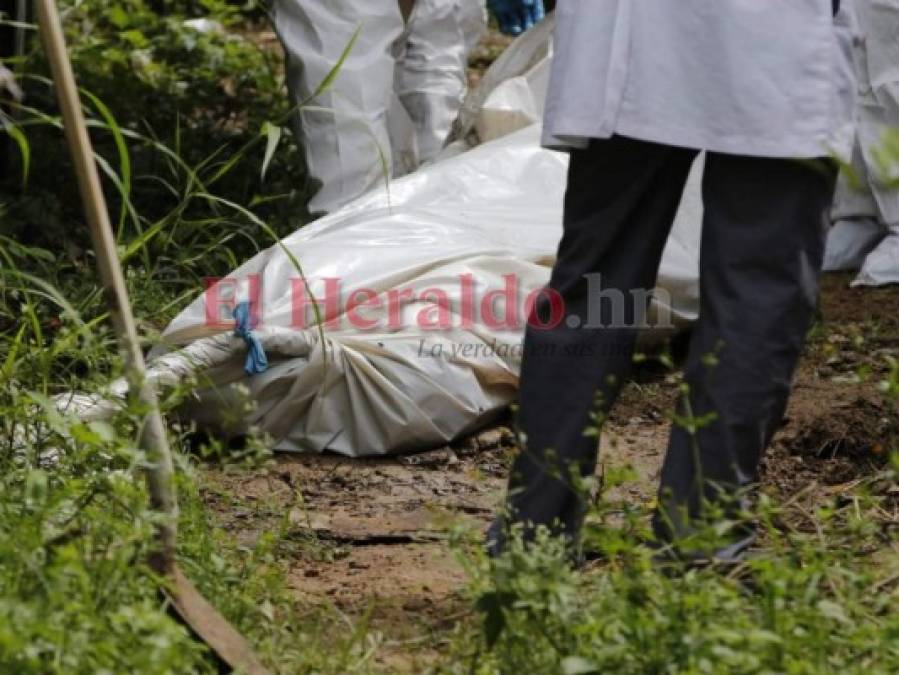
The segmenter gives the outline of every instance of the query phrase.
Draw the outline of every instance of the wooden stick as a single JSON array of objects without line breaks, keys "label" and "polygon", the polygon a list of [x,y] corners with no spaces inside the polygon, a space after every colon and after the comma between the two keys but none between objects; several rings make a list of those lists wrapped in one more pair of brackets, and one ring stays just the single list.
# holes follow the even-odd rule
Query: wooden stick
[{"label": "wooden stick", "polygon": [[130,390],[148,412],[140,432],[140,447],[147,453],[148,465],[146,474],[152,507],[165,517],[156,527],[160,548],[153,560],[160,572],[167,572],[175,560],[178,509],[173,479],[173,463],[154,389],[146,382],[145,365],[99,177],[71,64],[69,60],[58,10],[53,0],[35,0],[40,31],[50,66],[64,123],[65,132],[75,166],[81,198],[87,219],[105,296],[118,337]]},{"label": "wooden stick", "polygon": [[178,514],[172,457],[154,389],[146,378],[146,369],[107,210],[72,68],[67,53],[60,17],[54,0],[35,0],[40,30],[51,69],[63,118],[65,131],[76,170],[80,193],[90,230],[104,292],[118,336],[130,392],[148,412],[141,427],[139,442],[149,461],[145,471],[152,508],[164,517],[156,525],[158,548],[150,558],[151,565],[168,579],[163,591],[180,617],[221,660],[233,669],[251,675],[267,675],[266,670],[243,637],[197,590],[176,565],[177,518]]}]

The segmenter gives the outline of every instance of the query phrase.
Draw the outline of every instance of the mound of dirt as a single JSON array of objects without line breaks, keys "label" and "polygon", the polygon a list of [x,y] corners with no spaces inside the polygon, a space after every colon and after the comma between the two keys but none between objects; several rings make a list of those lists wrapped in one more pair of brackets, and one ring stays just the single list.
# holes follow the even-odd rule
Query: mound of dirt
[{"label": "mound of dirt", "polygon": [[805,422],[790,441],[790,449],[793,453],[821,458],[847,457],[858,461],[873,460],[885,460],[890,441],[899,435],[899,419],[895,406],[883,401],[873,400],[859,396],[851,401],[821,408],[818,413]]}]

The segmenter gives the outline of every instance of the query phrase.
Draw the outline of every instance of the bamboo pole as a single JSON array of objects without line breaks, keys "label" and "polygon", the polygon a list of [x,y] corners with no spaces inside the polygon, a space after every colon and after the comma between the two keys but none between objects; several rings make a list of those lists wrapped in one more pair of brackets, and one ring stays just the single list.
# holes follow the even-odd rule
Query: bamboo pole
[{"label": "bamboo pole", "polygon": [[21,24],[27,23],[27,0],[16,0],[16,20],[20,25],[16,27],[15,31],[14,48],[14,53],[15,57],[20,58],[24,56],[26,44],[26,36],[25,29]]},{"label": "bamboo pole", "polygon": [[163,516],[155,527],[158,545],[149,562],[155,570],[166,577],[168,583],[163,589],[181,619],[231,668],[253,675],[266,675],[266,671],[245,640],[197,590],[182,573],[176,563],[177,523],[178,513],[172,456],[154,388],[146,379],[146,368],[107,209],[71,63],[68,57],[62,26],[55,0],[35,0],[40,33],[50,65],[64,124],[65,132],[76,171],[80,194],[89,226],[104,293],[118,337],[130,394],[147,411],[139,433],[139,443],[147,457],[146,476],[152,509]]},{"label": "bamboo pole", "polygon": [[75,166],[81,198],[88,223],[104,293],[118,337],[130,391],[147,411],[140,433],[140,447],[146,452],[149,466],[146,475],[153,508],[166,517],[158,525],[159,550],[153,561],[159,572],[166,573],[175,560],[178,510],[173,478],[173,463],[155,393],[145,378],[145,364],[111,226],[71,64],[68,58],[59,13],[53,0],[36,0],[37,16],[62,114],[65,132]]}]

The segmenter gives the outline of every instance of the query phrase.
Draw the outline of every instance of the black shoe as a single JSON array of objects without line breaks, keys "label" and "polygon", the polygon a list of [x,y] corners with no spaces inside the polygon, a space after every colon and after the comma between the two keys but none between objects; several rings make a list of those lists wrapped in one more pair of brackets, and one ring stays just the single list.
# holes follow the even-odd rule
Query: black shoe
[{"label": "black shoe", "polygon": [[667,542],[655,542],[649,545],[655,550],[652,558],[654,563],[661,567],[669,568],[678,567],[684,570],[709,567],[720,568],[733,568],[744,563],[750,556],[749,552],[757,537],[754,531],[731,543],[710,552],[695,550],[684,550],[675,544]]}]

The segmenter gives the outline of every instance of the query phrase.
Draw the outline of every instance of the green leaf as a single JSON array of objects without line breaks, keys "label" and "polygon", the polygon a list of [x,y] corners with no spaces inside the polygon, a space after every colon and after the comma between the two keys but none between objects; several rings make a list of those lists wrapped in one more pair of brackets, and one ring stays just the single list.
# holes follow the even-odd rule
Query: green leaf
[{"label": "green leaf", "polygon": [[10,137],[15,141],[19,149],[22,159],[23,168],[22,169],[22,183],[24,187],[27,183],[30,169],[31,157],[30,146],[27,139],[21,129],[11,123],[7,123],[5,128]]},{"label": "green leaf", "polygon": [[103,421],[92,421],[88,423],[88,425],[92,432],[96,434],[103,441],[107,443],[112,443],[115,439],[115,431],[111,425]]},{"label": "green leaf", "polygon": [[120,5],[114,4],[106,10],[107,19],[117,28],[122,29],[126,27],[130,22],[130,18],[128,12]]},{"label": "green leaf", "polygon": [[11,276],[19,278],[27,282],[31,285],[37,288],[42,295],[53,302],[69,317],[80,325],[84,324],[79,314],[61,292],[51,284],[43,279],[37,276],[16,270],[9,270],[5,272]]},{"label": "green leaf", "polygon": [[597,666],[583,657],[575,656],[570,656],[565,658],[561,662],[561,670],[564,675],[588,675],[599,672]]},{"label": "green leaf", "polygon": [[481,596],[478,600],[476,604],[477,609],[484,614],[484,632],[485,638],[488,648],[492,648],[500,638],[506,627],[506,618],[503,610],[508,594],[496,592],[488,592]]},{"label": "green leaf", "polygon": [[150,43],[146,36],[141,31],[134,29],[121,32],[121,38],[134,47],[139,49],[147,47]]},{"label": "green leaf", "polygon": [[149,228],[144,231],[137,237],[130,242],[120,256],[120,262],[124,264],[137,253],[142,251],[153,238],[161,231],[168,221],[164,218],[154,224]]},{"label": "green leaf", "polygon": [[[81,93],[90,100],[100,114],[108,129],[112,135],[119,159],[119,181],[116,185],[120,192],[122,199],[122,204],[119,221],[117,240],[121,233],[129,210],[132,179],[132,171],[130,153],[121,128],[110,110],[97,96],[85,89],[80,89]],[[134,222],[136,229],[141,229],[139,220],[135,215]]]},{"label": "green leaf", "polygon": [[282,134],[282,127],[265,122],[260,133],[266,137],[266,147],[261,172],[261,180],[264,182],[267,170],[280,141]]},{"label": "green leaf", "polygon": [[49,479],[45,471],[38,469],[33,469],[28,472],[26,480],[26,495],[27,503],[31,506],[38,506],[43,504],[47,500]]},{"label": "green leaf", "polygon": [[842,606],[835,602],[828,600],[822,600],[818,602],[817,607],[820,613],[827,618],[831,619],[840,623],[847,624],[851,623]]},{"label": "green leaf", "polygon": [[357,40],[361,32],[362,26],[359,25],[344,49],[340,57],[336,63],[325,77],[319,84],[314,91],[300,106],[301,107],[306,103],[315,99],[330,88],[333,84],[341,70],[346,60],[354,47]]},{"label": "green leaf", "polygon": [[2,369],[0,369],[0,375],[5,380],[12,377],[17,356],[22,345],[25,332],[27,328],[27,324],[23,322],[20,327],[12,343],[7,345],[9,350]]}]

